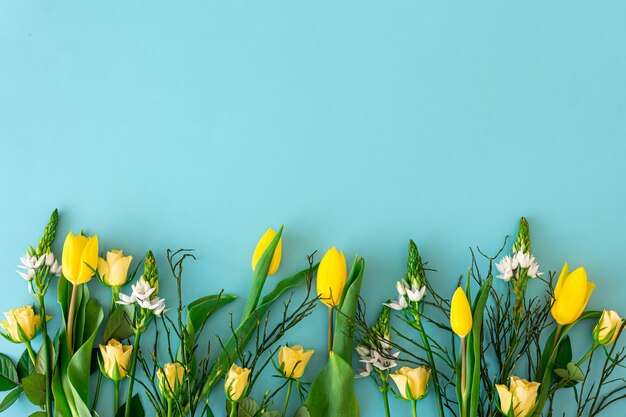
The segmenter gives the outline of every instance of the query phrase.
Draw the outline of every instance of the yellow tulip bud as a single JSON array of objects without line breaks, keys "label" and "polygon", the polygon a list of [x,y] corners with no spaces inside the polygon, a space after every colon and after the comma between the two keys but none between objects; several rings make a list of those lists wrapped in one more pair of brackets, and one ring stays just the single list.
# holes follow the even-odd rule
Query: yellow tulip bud
[{"label": "yellow tulip bud", "polygon": [[[252,259],[252,270],[254,270],[260,258],[268,247],[276,235],[276,231],[275,231],[270,227],[260,239],[254,251]],[[268,276],[274,275],[277,271],[279,267],[281,259],[282,253],[282,237],[278,243],[274,252],[270,265],[268,272]]]},{"label": "yellow tulip bud", "polygon": [[397,386],[400,394],[405,400],[421,400],[426,395],[430,374],[430,372],[424,366],[416,368],[403,367],[395,373],[390,375]]},{"label": "yellow tulip bud", "polygon": [[225,384],[225,392],[230,401],[238,401],[242,397],[246,390],[248,383],[251,371],[250,369],[240,367],[233,363],[226,377]]},{"label": "yellow tulip bud", "polygon": [[97,271],[104,283],[109,286],[115,287],[119,287],[125,284],[127,280],[129,267],[132,260],[132,256],[123,256],[123,250],[113,250],[108,252],[107,251],[106,260],[100,257],[98,260]]},{"label": "yellow tulip bud", "polygon": [[505,415],[509,415],[509,411],[512,410],[514,417],[524,417],[528,416],[535,405],[538,391],[541,383],[535,382],[530,382],[512,375],[508,389],[506,385],[498,384],[495,385],[500,399],[500,408]]},{"label": "yellow tulip bud", "polygon": [[461,337],[465,337],[471,331],[473,323],[472,313],[469,302],[462,288],[458,287],[453,296],[451,304],[450,315],[450,322],[453,332]]},{"label": "yellow tulip bud", "polygon": [[622,320],[616,312],[612,310],[604,310],[600,318],[593,331],[594,340],[601,345],[608,346],[615,342],[618,336],[622,324]]},{"label": "yellow tulip bud", "polygon": [[69,232],[65,241],[62,254],[62,271],[65,278],[76,286],[87,282],[91,279],[98,264],[98,236],[87,237],[80,234],[76,236]]},{"label": "yellow tulip bud", "polygon": [[301,345],[296,345],[292,347],[286,346],[281,347],[278,353],[278,362],[286,378],[298,379],[301,378],[310,359],[314,352],[314,350],[309,350],[305,351]]},{"label": "yellow tulip bud", "polygon": [[128,345],[124,345],[114,339],[110,339],[106,345],[99,345],[99,347],[103,363],[102,366],[102,370],[107,377],[113,380],[120,380],[127,376],[127,371],[133,347]]},{"label": "yellow tulip bud", "polygon": [[[18,344],[32,340],[36,336],[40,329],[41,325],[41,316],[35,313],[31,306],[24,306],[24,307],[13,309],[4,313],[6,320],[2,321],[0,325],[4,330],[9,338]],[[49,316],[45,319],[49,320],[51,317]]]},{"label": "yellow tulip bud", "polygon": [[157,377],[160,391],[165,398],[174,398],[180,393],[182,386],[185,373],[185,367],[176,361],[175,363],[167,363],[162,367],[164,368],[157,371]]},{"label": "yellow tulip bud", "polygon": [[587,275],[585,269],[581,267],[569,273],[568,263],[565,263],[558,280],[554,292],[554,297],[551,309],[551,312],[556,322],[561,325],[567,325],[576,321],[581,315],[586,307],[592,293],[595,288],[595,284],[587,281]]},{"label": "yellow tulip bud", "polygon": [[320,263],[317,274],[317,292],[320,299],[323,303],[330,307],[335,307],[339,304],[342,293],[347,280],[347,269],[345,257],[342,251],[338,251],[334,246],[326,252]]}]

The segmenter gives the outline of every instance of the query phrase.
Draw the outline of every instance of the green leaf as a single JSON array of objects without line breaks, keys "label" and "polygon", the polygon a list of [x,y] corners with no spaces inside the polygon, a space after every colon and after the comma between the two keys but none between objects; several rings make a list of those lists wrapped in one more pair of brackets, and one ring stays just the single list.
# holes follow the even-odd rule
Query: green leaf
[{"label": "green leaf", "polygon": [[566,368],[571,361],[573,356],[572,352],[571,341],[569,335],[568,335],[563,338],[560,344],[557,355],[555,361],[554,366],[560,368]]},{"label": "green leaf", "polygon": [[303,405],[304,406],[299,407],[295,414],[294,413],[294,417],[310,417],[310,414],[307,408]]},{"label": "green leaf", "polygon": [[45,376],[39,373],[35,373],[31,375],[26,377],[22,381],[22,387],[27,397],[32,404],[39,406],[45,405],[46,399],[46,385]]},{"label": "green leaf", "polygon": [[280,411],[276,410],[269,410],[262,414],[263,417],[281,417]]},{"label": "green leaf", "polygon": [[114,339],[120,341],[129,338],[134,334],[130,323],[134,313],[134,305],[119,305],[110,316],[105,326],[102,337],[104,343],[106,344],[109,340]]},{"label": "green leaf", "polygon": [[29,417],[46,417],[46,413],[42,411],[38,411],[29,415]]},{"label": "green leaf", "polygon": [[[340,356],[333,351],[330,353],[328,361],[325,367],[315,379],[310,388],[309,396],[305,404],[309,415],[313,417],[359,417],[359,405],[354,392],[354,372],[352,366],[349,364]],[[304,412],[298,411],[297,415]]]},{"label": "green leaf", "polygon": [[[36,356],[36,361],[35,368],[36,372],[40,373],[45,375],[46,359],[45,360],[44,350],[42,346],[39,350]],[[50,357],[53,358],[54,356],[54,348],[51,341],[48,337],[48,352],[50,353]]]},{"label": "green leaf", "polygon": [[[145,417],[145,413],[139,394],[135,394],[132,398],[130,404],[131,416],[136,417]],[[121,404],[123,405],[117,410],[116,417],[124,417],[125,411],[125,404]]]},{"label": "green leaf", "polygon": [[16,367],[12,361],[9,357],[5,355],[0,353],[0,391],[5,391],[10,390],[16,387],[19,383],[19,379]]},{"label": "green leaf", "polygon": [[9,408],[9,407],[15,403],[15,402],[19,397],[23,391],[22,387],[18,387],[13,390],[7,394],[0,404],[0,412],[2,412]]},{"label": "green leaf", "polygon": [[35,367],[32,362],[28,353],[28,350],[24,350],[18,361],[17,368],[18,375],[20,380],[27,376],[28,376],[35,372]]},{"label": "green leaf", "polygon": [[354,320],[358,305],[364,267],[364,259],[356,257],[355,260],[343,292],[343,295],[339,306],[335,323],[335,330],[333,340],[333,351],[341,357],[348,363],[352,363],[353,340],[352,339],[354,324]]},{"label": "green leaf", "polygon": [[[246,397],[237,402],[237,417],[254,417],[257,413],[259,411],[260,407],[257,402],[253,399],[249,397]],[[230,415],[231,409],[231,402],[227,400],[226,405],[226,409],[227,415]]]}]

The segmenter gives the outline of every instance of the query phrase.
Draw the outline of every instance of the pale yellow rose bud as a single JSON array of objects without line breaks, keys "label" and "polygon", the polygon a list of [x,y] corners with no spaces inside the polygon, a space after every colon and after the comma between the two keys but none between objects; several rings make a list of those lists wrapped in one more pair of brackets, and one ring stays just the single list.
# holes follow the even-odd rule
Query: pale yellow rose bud
[{"label": "pale yellow rose bud", "polygon": [[79,285],[87,282],[91,279],[98,264],[98,236],[87,237],[80,234],[76,236],[69,232],[65,241],[62,254],[62,272],[64,277],[70,282],[75,285]]},{"label": "pale yellow rose bud", "polygon": [[182,386],[185,373],[185,367],[176,361],[175,363],[168,363],[163,366],[163,369],[159,369],[157,372],[157,377],[160,391],[164,397],[169,398],[175,397],[180,393]]},{"label": "pale yellow rose bud", "polygon": [[536,402],[540,383],[536,382],[530,382],[512,375],[508,389],[506,385],[495,384],[500,400],[500,408],[506,416],[512,409],[514,417],[524,417],[529,416]]},{"label": "pale yellow rose bud", "polygon": [[320,262],[317,274],[317,292],[320,299],[323,303],[330,307],[335,307],[339,304],[345,284],[347,280],[347,269],[345,257],[342,251],[338,251],[334,246],[328,250]]},{"label": "pale yellow rose bud", "polygon": [[132,260],[132,256],[123,256],[122,250],[114,250],[107,252],[106,259],[100,258],[98,260],[98,264],[97,271],[104,283],[109,286],[115,287],[119,287],[125,284],[127,280],[129,267]]},{"label": "pale yellow rose bud", "polygon": [[278,362],[283,372],[285,377],[295,379],[301,378],[310,359],[314,352],[314,350],[305,351],[301,345],[296,345],[292,347],[286,346],[281,347],[278,353]]},{"label": "pale yellow rose bud", "polygon": [[615,342],[618,336],[619,331],[622,324],[622,320],[616,311],[611,310],[604,310],[600,318],[593,331],[594,340],[601,345],[607,346]]},{"label": "pale yellow rose bud", "polygon": [[[257,245],[253,254],[251,265],[254,272],[257,263],[276,235],[276,231],[271,228],[270,227],[260,239]],[[281,259],[282,253],[282,238],[279,240],[274,252],[269,268],[268,272],[268,276],[274,275],[277,271],[279,267]]]},{"label": "pale yellow rose bud", "polygon": [[102,359],[102,365],[101,369],[107,377],[113,380],[120,380],[127,376],[127,371],[133,347],[128,345],[124,345],[114,339],[110,339],[106,345],[99,345],[99,347]]},{"label": "pale yellow rose bud", "polygon": [[397,386],[401,396],[405,399],[410,400],[421,400],[426,395],[430,374],[430,372],[424,366],[416,368],[403,367],[395,373],[390,375]]},{"label": "pale yellow rose bud", "polygon": [[233,363],[226,377],[225,384],[225,392],[230,401],[238,401],[244,394],[248,385],[251,370],[246,368],[242,368]]},{"label": "pale yellow rose bud", "polygon": [[[41,316],[35,313],[31,306],[24,306],[24,307],[13,309],[4,313],[6,320],[0,322],[0,325],[7,334],[5,336],[17,343],[22,343],[30,341],[36,336],[40,329],[41,325]],[[51,317],[47,316],[48,321]]]}]

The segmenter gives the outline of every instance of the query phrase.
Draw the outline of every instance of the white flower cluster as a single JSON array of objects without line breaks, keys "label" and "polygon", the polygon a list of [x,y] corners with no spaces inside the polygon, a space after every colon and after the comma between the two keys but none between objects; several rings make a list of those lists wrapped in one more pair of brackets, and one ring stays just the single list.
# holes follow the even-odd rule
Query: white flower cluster
[{"label": "white flower cluster", "polygon": [[165,310],[165,300],[157,296],[152,297],[152,295],[155,291],[155,288],[151,287],[149,283],[142,276],[137,283],[132,285],[132,292],[130,296],[120,293],[118,304],[125,305],[129,305],[135,303],[137,303],[141,308],[151,310],[156,316],[160,316]]},{"label": "white flower cluster", "polygon": [[391,347],[385,340],[381,340],[381,351],[363,346],[357,346],[356,350],[360,357],[359,361],[365,365],[365,368],[355,377],[357,378],[369,377],[374,368],[384,371],[398,366],[396,360],[401,352],[391,353]]},{"label": "white flower cluster", "polygon": [[420,302],[425,295],[426,289],[425,285],[420,288],[414,283],[410,288],[409,284],[404,281],[400,281],[396,283],[396,288],[398,292],[399,297],[397,302],[393,301],[383,304],[395,310],[400,311],[408,307],[408,302]]},{"label": "white flower cluster", "polygon": [[30,256],[27,254],[23,257],[20,258],[21,264],[16,267],[25,271],[15,270],[21,277],[27,281],[31,281],[36,274],[37,270],[43,266],[48,268],[49,273],[59,276],[61,273],[62,267],[55,258],[54,253],[49,253],[42,255],[38,258],[34,256]]},{"label": "white flower cluster", "polygon": [[544,273],[539,271],[539,265],[531,254],[519,251],[512,256],[504,256],[496,266],[496,267],[501,274],[496,277],[508,282],[512,277],[519,278],[521,270],[526,270],[526,275],[531,278],[539,277]]}]

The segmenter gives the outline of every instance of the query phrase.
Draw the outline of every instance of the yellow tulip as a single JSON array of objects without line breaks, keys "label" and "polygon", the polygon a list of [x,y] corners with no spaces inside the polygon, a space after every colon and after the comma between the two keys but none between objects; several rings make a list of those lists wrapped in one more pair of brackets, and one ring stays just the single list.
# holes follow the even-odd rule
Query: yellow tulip
[{"label": "yellow tulip", "polygon": [[450,322],[453,332],[461,337],[465,337],[471,331],[473,323],[472,313],[469,302],[462,288],[458,287],[453,296],[451,304],[450,315]]},{"label": "yellow tulip", "polygon": [[397,386],[401,396],[405,399],[414,401],[422,399],[426,395],[430,374],[430,372],[424,366],[416,368],[403,367],[395,373],[390,375]]},{"label": "yellow tulip", "polygon": [[586,272],[584,268],[580,267],[570,273],[566,262],[558,279],[554,292],[554,297],[551,309],[551,312],[556,322],[561,325],[567,325],[576,321],[581,315],[586,307],[590,297],[595,287],[594,283],[588,282]]},{"label": "yellow tulip", "polygon": [[225,392],[230,401],[238,401],[242,397],[246,390],[248,383],[251,371],[250,369],[240,367],[233,363],[226,377],[225,384]]},{"label": "yellow tulip", "polygon": [[[6,320],[0,322],[0,325],[8,335],[8,337],[17,343],[22,343],[30,341],[36,336],[40,329],[41,325],[41,316],[35,313],[31,306],[24,306],[24,307],[13,309],[4,313]],[[45,319],[49,320],[51,317],[49,316]]]},{"label": "yellow tulip", "polygon": [[132,260],[132,256],[123,256],[123,250],[113,250],[108,252],[107,251],[106,260],[99,257],[98,262],[97,271],[105,284],[114,287],[119,287],[125,284],[127,280],[129,267]]},{"label": "yellow tulip", "polygon": [[62,254],[62,271],[65,278],[76,286],[87,282],[92,278],[95,269],[98,264],[98,236],[87,237],[80,234],[76,236],[69,232],[65,241]]},{"label": "yellow tulip", "polygon": [[541,384],[537,382],[530,382],[512,375],[508,389],[506,385],[498,384],[495,385],[500,399],[500,408],[505,415],[509,415],[509,411],[513,410],[514,417],[525,417],[529,415],[536,402],[538,390]]},{"label": "yellow tulip", "polygon": [[119,380],[127,376],[127,371],[133,347],[128,345],[124,345],[115,339],[110,339],[106,345],[99,345],[100,352],[103,362],[103,371],[107,377],[113,380]]},{"label": "yellow tulip", "polygon": [[[268,247],[276,235],[276,231],[275,231],[270,227],[260,239],[254,251],[252,259],[252,270],[254,270],[260,258]],[[277,271],[279,267],[281,259],[282,253],[282,237],[278,243],[274,252],[270,265],[268,272],[268,276],[274,275]]]},{"label": "yellow tulip", "polygon": [[345,285],[347,280],[347,269],[345,257],[342,251],[338,251],[334,246],[328,250],[320,262],[317,274],[317,293],[323,303],[330,307],[336,307],[339,303]]},{"label": "yellow tulip", "polygon": [[305,351],[301,345],[296,345],[292,347],[284,346],[278,351],[278,362],[284,373],[284,376],[288,378],[297,379],[301,378],[310,359],[314,352],[314,350],[309,350]]},{"label": "yellow tulip", "polygon": [[610,311],[604,310],[600,318],[593,331],[593,336],[597,343],[606,346],[611,345],[617,338],[623,321],[615,311],[611,310]]},{"label": "yellow tulip", "polygon": [[164,368],[157,371],[157,377],[160,391],[164,397],[169,398],[175,397],[180,393],[182,386],[185,373],[185,367],[176,361],[175,363],[167,363],[162,367]]}]

